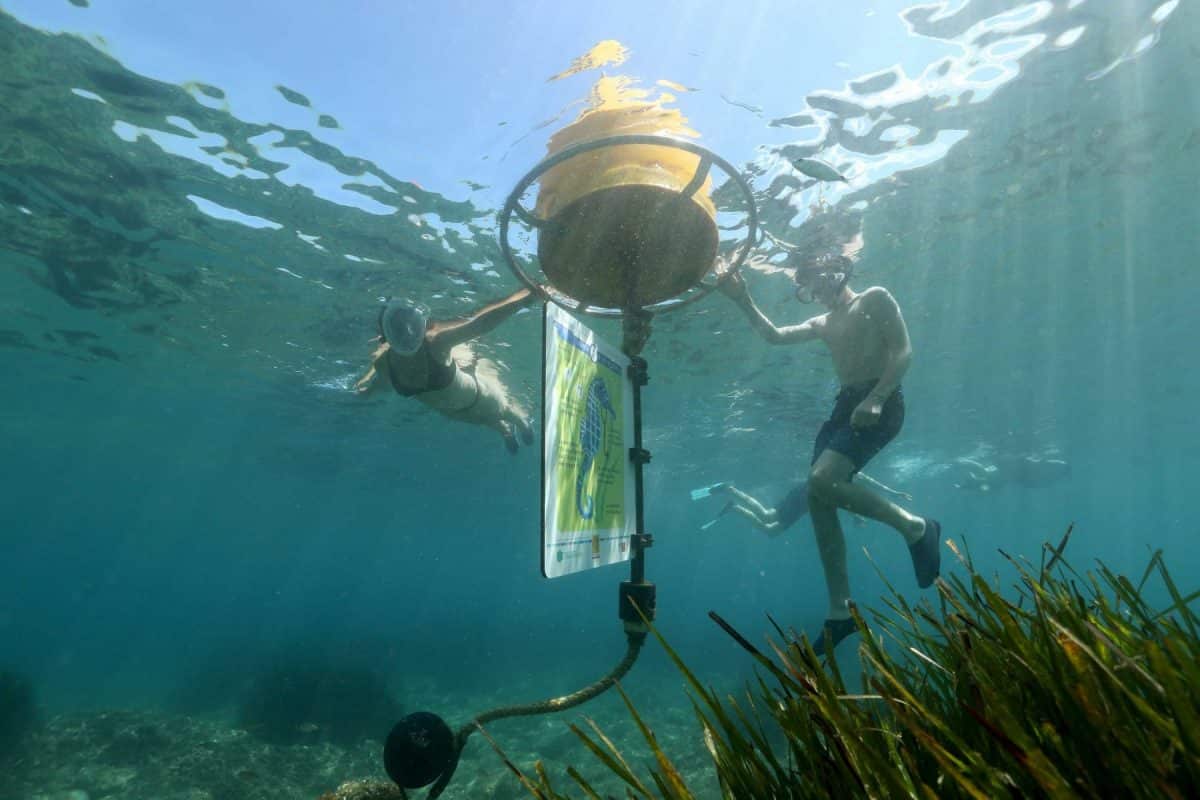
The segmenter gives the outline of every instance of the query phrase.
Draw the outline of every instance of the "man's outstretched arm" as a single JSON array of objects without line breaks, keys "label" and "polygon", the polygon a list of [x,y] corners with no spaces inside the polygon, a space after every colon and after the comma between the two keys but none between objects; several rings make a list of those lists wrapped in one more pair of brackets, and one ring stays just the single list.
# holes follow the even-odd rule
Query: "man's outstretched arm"
[{"label": "man's outstretched arm", "polygon": [[503,299],[490,303],[464,319],[431,325],[429,336],[437,346],[448,349],[487,334],[531,301],[532,293],[528,288],[524,288]]},{"label": "man's outstretched arm", "polygon": [[823,317],[815,317],[797,325],[777,327],[757,306],[750,295],[745,282],[740,273],[733,273],[721,285],[720,290],[738,305],[746,315],[755,329],[768,343],[777,344],[804,342],[819,338],[819,324]]}]

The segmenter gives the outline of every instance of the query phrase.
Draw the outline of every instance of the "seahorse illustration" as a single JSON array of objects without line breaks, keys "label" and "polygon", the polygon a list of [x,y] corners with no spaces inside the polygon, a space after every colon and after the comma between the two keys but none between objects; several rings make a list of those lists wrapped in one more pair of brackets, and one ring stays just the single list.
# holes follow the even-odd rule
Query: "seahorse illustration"
[{"label": "seahorse illustration", "polygon": [[594,496],[584,496],[585,484],[603,442],[605,426],[604,414],[615,417],[615,413],[607,387],[600,377],[593,377],[587,391],[585,412],[579,426],[579,439],[583,457],[578,472],[576,488],[576,505],[579,513],[583,519],[591,519],[594,512]]}]

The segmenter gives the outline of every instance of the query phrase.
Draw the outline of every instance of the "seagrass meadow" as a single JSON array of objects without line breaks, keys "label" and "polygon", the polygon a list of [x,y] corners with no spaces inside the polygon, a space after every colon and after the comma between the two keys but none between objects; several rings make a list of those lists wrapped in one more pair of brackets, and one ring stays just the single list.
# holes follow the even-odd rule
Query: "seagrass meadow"
[{"label": "seagrass meadow", "polygon": [[[1100,564],[1079,573],[1063,558],[1070,529],[1056,549],[1047,544],[1041,565],[1011,560],[1015,584],[1008,593],[997,578],[980,575],[965,552],[960,555],[966,572],[938,582],[936,599],[913,606],[897,592],[884,599],[884,609],[855,617],[864,640],[857,653],[863,664],[861,693],[849,690],[834,660],[824,661],[806,638],[778,629],[765,648],[756,647],[714,613],[709,616],[758,664],[759,678],[741,695],[721,695],[705,685],[658,631],[654,632],[686,680],[724,798],[796,798],[1195,797],[1200,785],[1200,621],[1192,607],[1200,592],[1181,595],[1159,551],[1136,583]],[[626,694],[621,693],[654,758],[648,771],[636,768],[597,725],[571,727],[591,753],[626,784],[626,797],[697,798]],[[537,764],[529,776],[508,761],[532,796],[539,798],[601,797],[576,769],[568,770],[577,790],[564,792]],[[1160,583],[1172,601],[1162,609],[1149,606],[1141,593],[1149,579]]]}]

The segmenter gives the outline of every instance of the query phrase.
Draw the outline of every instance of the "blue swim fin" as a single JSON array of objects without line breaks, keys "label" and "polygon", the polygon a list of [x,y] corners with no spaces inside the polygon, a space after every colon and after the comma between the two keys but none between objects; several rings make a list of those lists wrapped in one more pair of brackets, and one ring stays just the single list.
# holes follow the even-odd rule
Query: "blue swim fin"
[{"label": "blue swim fin", "polygon": [[693,501],[705,498],[711,496],[712,491],[723,487],[727,485],[726,482],[720,482],[711,485],[691,490],[690,495]]}]

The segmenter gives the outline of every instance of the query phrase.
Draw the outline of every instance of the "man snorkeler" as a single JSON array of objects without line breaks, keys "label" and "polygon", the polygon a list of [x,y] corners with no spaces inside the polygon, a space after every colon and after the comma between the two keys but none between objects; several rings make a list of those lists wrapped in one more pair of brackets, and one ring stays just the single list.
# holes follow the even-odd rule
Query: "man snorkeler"
[{"label": "man snorkeler", "polygon": [[492,428],[501,434],[510,453],[518,451],[518,438],[527,445],[533,442],[533,432],[526,413],[510,395],[494,362],[476,356],[469,342],[489,332],[534,299],[529,289],[523,289],[503,299],[486,305],[468,317],[451,321],[430,321],[427,307],[408,300],[394,300],[385,305],[379,316],[379,345],[373,354],[371,368],[355,385],[355,391],[363,395],[387,383],[401,396],[412,397],[449,418]]},{"label": "man snorkeler", "polygon": [[796,325],[778,327],[756,306],[740,273],[732,274],[720,287],[745,313],[754,327],[770,344],[787,344],[821,340],[827,345],[841,386],[831,414],[816,435],[808,479],[808,502],[827,584],[830,612],[813,647],[821,653],[827,637],[832,647],[854,632],[844,537],[837,513],[838,508],[882,522],[901,534],[908,545],[918,586],[930,587],[940,572],[940,524],[934,519],[917,516],[867,488],[853,483],[854,476],[899,433],[906,412],[900,382],[911,361],[911,346],[900,308],[890,293],[880,286],[855,293],[848,285],[855,264],[845,255],[826,254],[801,264],[795,272],[796,298],[803,303],[821,302],[829,311]]}]

